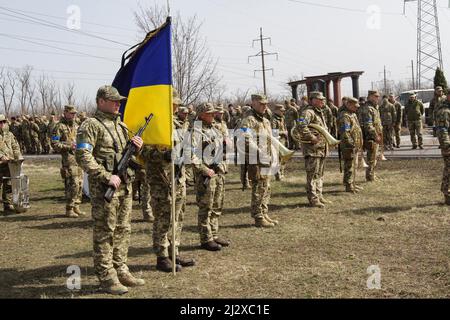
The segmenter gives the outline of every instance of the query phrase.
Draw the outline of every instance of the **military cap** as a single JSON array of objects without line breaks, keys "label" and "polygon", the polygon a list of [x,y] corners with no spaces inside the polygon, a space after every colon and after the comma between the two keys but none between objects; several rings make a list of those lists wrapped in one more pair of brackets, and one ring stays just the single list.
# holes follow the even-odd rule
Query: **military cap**
[{"label": "military cap", "polygon": [[268,102],[267,97],[263,94],[252,94],[251,96],[251,100],[257,100],[261,103],[263,104],[267,104]]},{"label": "military cap", "polygon": [[323,96],[322,92],[317,91],[313,91],[311,92],[310,93],[309,98],[312,99],[326,100],[327,99]]},{"label": "military cap", "polygon": [[189,113],[189,109],[186,107],[179,107],[178,110],[178,112],[184,113],[188,114],[186,113]]},{"label": "military cap", "polygon": [[411,92],[410,94],[409,92],[409,97],[416,97],[416,92]]},{"label": "military cap", "polygon": [[71,105],[65,105],[64,108],[64,112],[74,113],[78,113],[77,112],[75,108],[75,106]]},{"label": "military cap", "polygon": [[197,107],[197,114],[206,113],[214,113],[215,111],[215,110],[214,106],[210,103],[203,103]]},{"label": "military cap", "polygon": [[348,97],[347,99],[347,103],[354,103],[355,105],[355,106],[359,107],[359,105],[360,107],[359,102],[356,98],[352,97]]},{"label": "military cap", "polygon": [[222,104],[220,104],[215,107],[215,112],[224,113],[224,109]]},{"label": "military cap", "polygon": [[284,106],[285,105],[280,104],[276,104],[274,107],[275,110],[285,111],[286,110]]},{"label": "military cap", "polygon": [[55,111],[52,111],[51,114],[53,116],[57,115],[56,114]]},{"label": "military cap", "polygon": [[97,99],[101,98],[106,100],[119,101],[126,100],[127,98],[123,96],[120,95],[118,90],[114,87],[110,85],[104,85],[99,88],[97,92]]},{"label": "military cap", "polygon": [[243,113],[248,111],[251,110],[251,107],[246,105],[242,107],[242,111]]},{"label": "military cap", "polygon": [[436,86],[435,90],[438,91],[443,91],[443,90],[442,86]]},{"label": "military cap", "polygon": [[1,114],[0,115],[0,122],[7,121],[5,115]]},{"label": "military cap", "polygon": [[86,117],[86,112],[82,111],[84,112],[80,112],[79,115],[81,117]]},{"label": "military cap", "polygon": [[376,90],[369,90],[368,92],[368,96],[374,95],[379,96],[380,96],[379,92]]}]

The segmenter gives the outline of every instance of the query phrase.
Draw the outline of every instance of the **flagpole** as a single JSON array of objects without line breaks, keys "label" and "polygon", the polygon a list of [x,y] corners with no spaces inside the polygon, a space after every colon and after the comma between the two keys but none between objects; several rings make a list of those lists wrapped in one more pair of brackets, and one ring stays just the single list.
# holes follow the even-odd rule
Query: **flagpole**
[{"label": "flagpole", "polygon": [[172,155],[171,166],[171,179],[172,191],[171,189],[172,197],[171,209],[172,233],[172,271],[175,276],[176,274],[176,227],[177,227],[176,223],[177,223],[175,218],[176,202],[176,195],[175,174],[175,168],[173,156]]}]

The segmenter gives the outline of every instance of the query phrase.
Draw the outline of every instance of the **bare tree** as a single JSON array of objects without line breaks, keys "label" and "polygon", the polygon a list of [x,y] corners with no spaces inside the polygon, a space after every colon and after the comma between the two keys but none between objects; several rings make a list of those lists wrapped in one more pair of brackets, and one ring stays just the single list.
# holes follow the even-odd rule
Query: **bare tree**
[{"label": "bare tree", "polygon": [[67,103],[73,105],[75,104],[75,97],[74,99],[75,91],[75,84],[72,82],[68,83],[64,89],[64,93]]},{"label": "bare tree", "polygon": [[43,73],[38,80],[37,83],[37,88],[42,106],[42,114],[46,114],[49,107],[49,82],[47,76]]},{"label": "bare tree", "polygon": [[31,108],[31,113],[32,115],[36,115],[39,111],[38,109],[37,111],[38,103],[38,99],[35,95],[36,90],[36,86],[34,85],[29,85],[27,94],[28,100],[27,109],[27,114]]},{"label": "bare tree", "polygon": [[10,116],[11,106],[12,108],[15,92],[15,88],[16,84],[15,81],[16,81],[14,76],[9,70],[5,72],[3,67],[0,71],[0,93],[2,97],[3,106],[5,111],[5,116],[8,117]]},{"label": "bare tree", "polygon": [[16,70],[16,75],[18,82],[17,81],[19,107],[22,114],[26,114],[27,113],[29,108],[27,106],[28,100],[29,102],[28,95],[30,90],[31,80],[32,67],[28,65],[19,70]]},{"label": "bare tree", "polygon": [[[173,21],[173,39],[172,43],[173,61],[173,78],[174,86],[185,104],[198,103],[201,98],[204,91],[211,90],[212,84],[219,85],[220,80],[217,80],[217,72],[216,68],[217,62],[211,55],[207,46],[205,38],[201,36],[200,30],[202,25],[198,20],[197,16],[190,17],[186,20],[182,19],[179,11]],[[135,20],[138,27],[145,34],[158,27],[165,21],[167,14],[167,9],[163,6],[154,3],[153,6],[146,7],[140,6],[138,10],[134,12]]]},{"label": "bare tree", "polygon": [[247,103],[249,99],[249,95],[250,89],[246,89],[245,91],[240,90],[242,89],[238,89],[234,92],[233,97],[231,100],[234,101],[234,104],[242,106],[246,104]]}]

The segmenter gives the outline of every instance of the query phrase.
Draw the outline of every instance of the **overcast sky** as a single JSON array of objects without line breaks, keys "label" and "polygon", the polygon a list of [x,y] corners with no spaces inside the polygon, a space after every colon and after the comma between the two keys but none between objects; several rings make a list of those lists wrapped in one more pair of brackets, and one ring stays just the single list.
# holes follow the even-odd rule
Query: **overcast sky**
[{"label": "overcast sky", "polygon": [[[247,57],[258,53],[259,47],[252,48],[252,40],[259,36],[259,27],[263,28],[264,36],[271,37],[273,44],[266,43],[266,51],[278,53],[279,59],[269,55],[266,60],[266,68],[274,68],[274,76],[269,72],[267,76],[268,92],[274,94],[287,94],[285,84],[288,78],[314,75],[332,72],[365,71],[360,80],[361,95],[371,88],[371,83],[382,80],[383,65],[386,65],[388,80],[411,80],[410,60],[416,60],[416,35],[417,1],[406,4],[406,15],[402,14],[404,1],[396,0],[360,1],[352,0],[321,0],[317,1],[269,0],[169,0],[172,12],[178,11],[185,17],[196,15],[203,22],[202,33],[206,38],[212,54],[219,60],[218,69],[228,92],[232,93],[239,88],[255,91],[262,89],[261,73],[254,74],[253,69],[260,69],[260,59],[254,57],[247,64]],[[84,0],[44,0],[36,1],[26,0],[10,1],[0,0],[0,38],[1,66],[13,67],[33,66],[35,78],[44,72],[62,84],[73,80],[79,93],[94,97],[97,89],[100,85],[111,82],[118,69],[122,52],[140,39],[133,15],[140,2],[144,7],[155,1],[111,0],[88,1]],[[450,70],[450,47],[447,40],[450,32],[450,12],[448,0],[438,0],[444,72]],[[67,9],[77,5],[81,14],[81,34],[69,31],[66,26],[69,16]],[[351,94],[351,80],[343,82],[343,94]],[[378,18],[366,12],[374,6],[382,11]],[[42,19],[41,23],[30,22],[30,17]],[[162,4],[166,4],[166,0],[156,0]]]}]

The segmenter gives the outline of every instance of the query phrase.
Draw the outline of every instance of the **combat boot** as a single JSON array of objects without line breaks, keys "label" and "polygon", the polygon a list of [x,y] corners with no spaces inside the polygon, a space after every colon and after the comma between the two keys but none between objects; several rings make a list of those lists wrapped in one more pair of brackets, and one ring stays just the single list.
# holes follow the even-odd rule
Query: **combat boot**
[{"label": "combat boot", "polygon": [[223,239],[219,237],[215,238],[214,237],[214,241],[224,247],[228,247],[231,243],[229,240]]},{"label": "combat boot", "polygon": [[278,225],[279,224],[278,220],[271,219],[269,215],[267,214],[262,215],[264,216],[264,219],[271,223],[275,225]]},{"label": "combat boot", "polygon": [[10,205],[4,205],[4,208],[3,213],[5,216],[8,215],[15,214],[17,213],[15,209],[14,210],[14,206]]},{"label": "combat boot", "polygon": [[332,204],[332,201],[327,200],[325,199],[321,196],[320,198],[319,196],[319,201],[323,204]]},{"label": "combat boot", "polygon": [[74,213],[81,217],[82,217],[86,216],[86,213],[80,210],[79,206],[75,206],[73,209]]},{"label": "combat boot", "polygon": [[[167,272],[172,272],[172,266],[173,268],[172,261],[167,257],[157,257],[157,262],[156,269],[160,271]],[[176,272],[180,272],[182,269],[181,265],[177,264],[176,265]]]},{"label": "combat boot", "polygon": [[263,217],[261,218],[255,218],[255,226],[258,227],[267,228],[271,228],[275,226],[274,224],[268,221]]},{"label": "combat boot", "polygon": [[184,258],[180,256],[176,256],[176,264],[181,266],[184,267],[190,267],[195,265],[195,260],[191,258]]},{"label": "combat boot", "polygon": [[110,294],[116,295],[120,295],[124,294],[128,292],[128,288],[122,284],[120,283],[118,279],[110,279],[112,280],[102,281],[100,286],[102,290]]},{"label": "combat boot", "polygon": [[121,284],[125,286],[130,287],[142,286],[145,284],[145,280],[138,278],[135,277],[129,272],[118,273],[118,278]]},{"label": "combat boot", "polygon": [[356,193],[358,192],[354,187],[354,186],[350,184],[346,184],[345,187],[345,191],[348,192],[352,193]]},{"label": "combat boot", "polygon": [[222,248],[222,246],[214,241],[212,240],[213,241],[209,241],[205,243],[203,243],[201,244],[201,248],[209,251],[220,251]]},{"label": "combat boot", "polygon": [[66,217],[73,218],[78,218],[79,216],[74,212],[74,208],[70,208],[66,209]]}]

